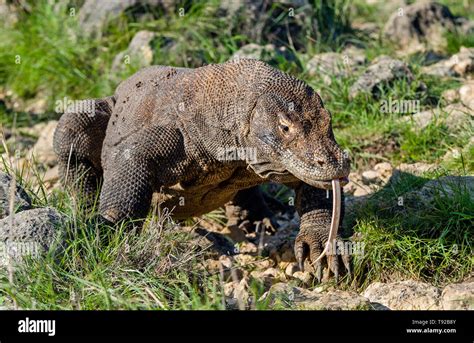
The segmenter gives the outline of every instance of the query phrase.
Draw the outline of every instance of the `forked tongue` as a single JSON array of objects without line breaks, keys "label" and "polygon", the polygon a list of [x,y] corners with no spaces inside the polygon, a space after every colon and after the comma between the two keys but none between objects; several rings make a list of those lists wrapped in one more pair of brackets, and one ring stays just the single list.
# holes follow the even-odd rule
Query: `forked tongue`
[{"label": "forked tongue", "polygon": [[330,248],[331,248],[331,244],[334,244],[336,238],[340,220],[341,204],[341,189],[339,179],[333,179],[332,182],[333,199],[332,216],[330,229],[327,243],[323,251],[314,263],[318,262],[321,259],[328,253]]}]

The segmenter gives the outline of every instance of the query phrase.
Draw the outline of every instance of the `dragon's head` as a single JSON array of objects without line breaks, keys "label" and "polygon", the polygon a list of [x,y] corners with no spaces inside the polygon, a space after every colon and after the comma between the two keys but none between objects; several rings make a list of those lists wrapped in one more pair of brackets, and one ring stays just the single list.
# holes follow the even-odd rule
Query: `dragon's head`
[{"label": "dragon's head", "polygon": [[258,162],[249,166],[262,177],[272,173],[288,172],[304,182],[319,188],[331,189],[331,180],[335,179],[340,181],[343,186],[346,182],[350,169],[349,158],[338,145],[334,137],[331,122],[331,114],[324,108],[321,97],[308,86],[299,81],[298,93],[282,90],[274,93],[270,92],[259,96],[250,118],[249,132],[250,144],[256,148],[258,153]]}]

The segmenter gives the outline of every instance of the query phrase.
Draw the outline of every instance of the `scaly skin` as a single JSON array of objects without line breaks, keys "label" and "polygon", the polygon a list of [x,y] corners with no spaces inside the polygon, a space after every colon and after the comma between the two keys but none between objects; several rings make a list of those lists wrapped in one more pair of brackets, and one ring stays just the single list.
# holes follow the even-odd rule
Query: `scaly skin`
[{"label": "scaly skin", "polygon": [[[116,223],[128,218],[142,218],[148,213],[152,199],[164,207],[173,209],[173,216],[178,219],[201,215],[234,200],[234,205],[242,202],[248,189],[268,181],[283,183],[295,188],[297,192],[296,206],[301,218],[301,229],[294,246],[303,256],[314,262],[326,243],[331,217],[331,197],[327,198],[325,189],[330,189],[332,179],[344,178],[349,174],[350,164],[334,139],[329,111],[325,110],[319,95],[303,82],[256,60],[240,60],[193,69],[155,66],[142,70],[120,84],[113,97],[96,101],[96,111],[87,115],[80,112],[64,114],[60,120],[54,141],[55,150],[59,157],[62,179],[91,198],[98,185],[103,183],[100,195],[100,214],[109,221]],[[330,270],[337,271],[337,258],[330,262]],[[260,217],[268,216],[267,208],[262,204]],[[230,156],[223,153],[243,152],[244,156]],[[79,188],[77,181],[81,177],[86,187]]]}]

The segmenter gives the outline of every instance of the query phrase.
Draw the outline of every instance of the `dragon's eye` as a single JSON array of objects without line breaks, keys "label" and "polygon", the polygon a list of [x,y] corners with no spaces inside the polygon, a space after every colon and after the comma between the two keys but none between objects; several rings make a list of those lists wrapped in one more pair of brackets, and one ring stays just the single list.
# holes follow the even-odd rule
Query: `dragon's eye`
[{"label": "dragon's eye", "polygon": [[288,133],[290,129],[289,128],[287,125],[280,124],[280,128],[282,131],[287,133],[287,131]]}]

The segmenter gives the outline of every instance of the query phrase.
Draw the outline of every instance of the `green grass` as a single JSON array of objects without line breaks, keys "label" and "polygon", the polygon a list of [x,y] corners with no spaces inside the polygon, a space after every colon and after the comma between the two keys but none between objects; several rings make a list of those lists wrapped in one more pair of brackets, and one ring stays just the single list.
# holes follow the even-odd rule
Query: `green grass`
[{"label": "green grass", "polygon": [[408,192],[419,189],[431,178],[445,175],[447,171],[437,171],[425,178],[403,173],[385,188],[371,196],[368,202],[357,209],[355,231],[360,233],[365,244],[365,254],[355,258],[355,278],[358,284],[363,287],[374,281],[383,281],[412,278],[438,285],[442,285],[455,280],[461,280],[472,272],[474,261],[472,253],[474,248],[474,234],[472,227],[474,216],[474,203],[468,190],[462,185],[452,185],[454,196],[448,197],[446,192],[440,187],[436,188],[433,202],[429,204]]},{"label": "green grass", "polygon": [[460,48],[464,46],[465,47],[469,48],[474,47],[474,35],[463,35],[451,33],[450,33],[446,35],[447,43],[447,45],[446,49],[447,53],[452,54],[459,52]]},{"label": "green grass", "polygon": [[30,15],[25,16],[13,29],[0,29],[0,84],[5,84],[18,95],[24,98],[33,98],[39,93],[47,94],[50,108],[54,108],[55,101],[66,96],[72,99],[86,96],[92,98],[113,92],[106,71],[114,52],[118,52],[118,48],[113,43],[106,40],[100,41],[82,38],[78,36],[77,22],[74,17],[68,16],[65,6],[59,6],[56,10],[39,2],[33,9]]},{"label": "green grass", "polygon": [[[32,193],[34,206],[41,207],[49,206],[57,209],[66,217],[64,249],[60,253],[52,252],[40,259],[27,259],[24,264],[15,268],[13,283],[8,282],[7,273],[0,272],[0,306],[2,300],[10,302],[15,301],[19,308],[40,309],[157,309],[161,310],[178,309],[225,309],[223,294],[223,282],[218,275],[211,275],[197,265],[204,260],[204,251],[196,250],[191,243],[193,237],[173,224],[167,216],[149,216],[141,232],[130,231],[130,222],[114,228],[99,223],[94,219],[98,211],[94,208],[86,211],[80,204],[73,201],[72,195],[64,191],[58,191],[46,197],[46,192],[37,191]],[[256,300],[262,295],[262,290],[253,285]],[[28,182],[18,182],[29,189]],[[255,306],[262,306],[257,302]]]}]

